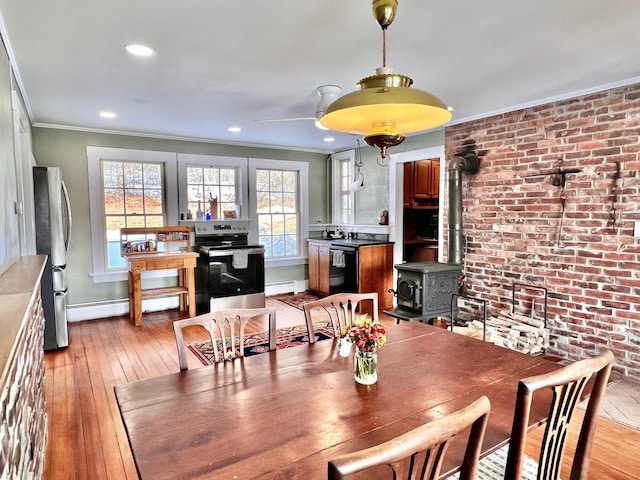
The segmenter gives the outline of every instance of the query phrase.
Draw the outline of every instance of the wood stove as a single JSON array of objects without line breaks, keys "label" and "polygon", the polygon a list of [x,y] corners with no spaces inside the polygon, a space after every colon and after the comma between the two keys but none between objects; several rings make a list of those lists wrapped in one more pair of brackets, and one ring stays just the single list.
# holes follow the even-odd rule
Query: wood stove
[{"label": "wood stove", "polygon": [[394,265],[398,272],[397,287],[394,292],[397,302],[397,307],[385,313],[402,320],[415,320],[426,322],[439,315],[450,315],[452,295],[458,293],[458,283],[461,272],[461,265],[435,262],[414,262]]}]

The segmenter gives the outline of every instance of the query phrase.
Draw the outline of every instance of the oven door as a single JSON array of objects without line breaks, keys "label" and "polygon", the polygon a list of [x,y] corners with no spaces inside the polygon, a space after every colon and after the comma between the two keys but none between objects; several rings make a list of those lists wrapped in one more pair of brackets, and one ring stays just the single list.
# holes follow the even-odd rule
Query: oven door
[{"label": "oven door", "polygon": [[208,261],[209,281],[209,290],[210,298],[215,298],[264,292],[265,285],[264,270],[264,248],[240,248],[236,249],[231,248],[210,252]]},{"label": "oven door", "polygon": [[337,247],[332,245],[330,249],[330,294],[344,292],[358,292],[358,249],[349,247]]}]

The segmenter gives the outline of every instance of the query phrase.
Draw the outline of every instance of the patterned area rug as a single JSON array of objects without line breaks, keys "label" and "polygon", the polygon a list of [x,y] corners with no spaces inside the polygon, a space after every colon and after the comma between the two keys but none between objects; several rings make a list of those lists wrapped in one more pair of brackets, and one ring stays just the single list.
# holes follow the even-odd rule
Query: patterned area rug
[{"label": "patterned area rug", "polygon": [[[277,350],[304,344],[309,342],[306,324],[290,327],[280,328],[276,330],[276,340]],[[246,335],[244,354],[246,357],[270,351],[269,350],[269,336],[268,332],[261,332]],[[211,342],[209,341],[191,343],[188,347],[201,362],[205,365],[210,365],[215,364]],[[333,338],[333,329],[330,323],[326,322],[318,322],[314,324],[314,330],[317,341]],[[222,357],[222,351],[220,343],[218,341],[218,350]]]},{"label": "patterned area rug", "polygon": [[317,300],[322,297],[320,297],[310,292],[303,292],[299,293],[292,293],[274,297],[277,300],[301,310],[303,304],[308,302]]}]

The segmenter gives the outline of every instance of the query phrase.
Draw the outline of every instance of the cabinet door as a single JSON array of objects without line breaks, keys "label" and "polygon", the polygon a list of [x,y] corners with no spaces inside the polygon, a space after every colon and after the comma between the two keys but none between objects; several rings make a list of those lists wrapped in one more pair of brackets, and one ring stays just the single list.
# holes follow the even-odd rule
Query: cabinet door
[{"label": "cabinet door", "polygon": [[415,162],[414,170],[414,197],[416,200],[438,198],[439,192],[440,164],[438,160],[423,160]]},{"label": "cabinet door", "polygon": [[440,176],[440,160],[431,160],[430,181],[431,185],[430,186],[431,198],[439,198]]},{"label": "cabinet door", "polygon": [[318,259],[319,268],[318,269],[318,290],[320,293],[328,295],[330,292],[330,249],[329,245],[323,245],[325,244],[319,246]]},{"label": "cabinet door", "polygon": [[358,288],[360,293],[378,292],[379,310],[393,308],[393,295],[388,290],[394,288],[393,244],[383,244],[385,245],[362,246],[359,248],[358,261]]},{"label": "cabinet door", "polygon": [[319,287],[318,279],[319,277],[319,244],[310,242],[308,244],[308,275],[309,289],[313,291],[318,291]]},{"label": "cabinet door", "polygon": [[309,289],[321,294],[329,294],[329,270],[330,266],[329,261],[330,260],[329,245],[312,242],[308,242],[308,273]]}]

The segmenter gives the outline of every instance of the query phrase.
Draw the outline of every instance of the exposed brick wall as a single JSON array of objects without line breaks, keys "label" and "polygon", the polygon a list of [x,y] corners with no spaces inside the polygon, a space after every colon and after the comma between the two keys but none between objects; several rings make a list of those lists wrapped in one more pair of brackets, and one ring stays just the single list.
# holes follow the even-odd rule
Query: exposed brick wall
[{"label": "exposed brick wall", "polygon": [[[468,294],[488,300],[492,312],[510,307],[512,283],[532,284],[549,289],[548,324],[551,330],[551,353],[573,360],[596,353],[604,348],[611,349],[616,357],[614,371],[640,379],[640,239],[633,237],[634,221],[640,221],[640,84],[516,111],[445,128],[446,158],[450,159],[466,140],[473,139],[479,152],[485,152],[477,176],[463,176],[463,232],[468,243],[465,258]],[[552,184],[553,176],[526,177],[559,168],[578,168],[581,172],[566,175],[565,190]],[[562,219],[563,193],[565,206]]]}]

